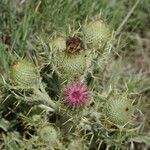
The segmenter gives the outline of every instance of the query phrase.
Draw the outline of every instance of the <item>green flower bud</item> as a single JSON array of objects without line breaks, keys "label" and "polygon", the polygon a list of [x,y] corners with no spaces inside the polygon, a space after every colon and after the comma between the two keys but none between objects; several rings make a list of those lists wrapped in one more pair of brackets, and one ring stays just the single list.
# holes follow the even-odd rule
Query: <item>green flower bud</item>
[{"label": "green flower bud", "polygon": [[64,51],[66,48],[66,42],[65,38],[61,37],[59,37],[55,39],[50,43],[50,45],[54,51],[54,52],[59,51]]},{"label": "green flower bud", "polygon": [[41,141],[48,143],[52,145],[53,145],[57,142],[58,138],[57,136],[57,132],[53,126],[47,125],[43,127],[39,130],[38,135]]},{"label": "green flower bud", "polygon": [[97,20],[92,22],[91,22],[88,24],[84,26],[83,31],[83,35],[84,43],[93,48],[97,48],[95,49],[103,47],[106,43],[107,42],[109,41],[111,37],[111,33],[106,23],[102,20]]},{"label": "green flower bud", "polygon": [[10,74],[12,81],[14,84],[23,88],[28,88],[34,86],[37,82],[38,76],[36,68],[36,66],[30,62],[29,62],[25,60],[17,60],[13,62],[11,68]]},{"label": "green flower bud", "polygon": [[75,75],[82,74],[84,72],[86,64],[86,54],[83,52],[78,55],[70,57],[66,54],[64,53],[66,52],[61,52],[63,53],[58,53],[56,57],[55,55],[54,62],[53,60],[54,63],[57,67],[59,71],[63,74],[66,73],[64,74],[69,74],[70,76]]},{"label": "green flower bud", "polygon": [[86,51],[82,50],[81,46],[81,42],[79,38],[77,37],[70,37],[66,42],[66,49],[60,52],[61,51],[57,51],[55,54],[54,52],[53,61],[54,66],[56,66],[59,72],[65,76],[72,77],[83,74],[84,71],[86,66]]},{"label": "green flower bud", "polygon": [[120,98],[116,99],[112,99],[108,100],[104,106],[104,110],[103,111],[108,119],[108,120],[117,125],[118,125],[122,126],[126,124],[130,121],[131,121],[133,112],[134,111],[131,101],[127,100],[129,99],[123,98]]}]

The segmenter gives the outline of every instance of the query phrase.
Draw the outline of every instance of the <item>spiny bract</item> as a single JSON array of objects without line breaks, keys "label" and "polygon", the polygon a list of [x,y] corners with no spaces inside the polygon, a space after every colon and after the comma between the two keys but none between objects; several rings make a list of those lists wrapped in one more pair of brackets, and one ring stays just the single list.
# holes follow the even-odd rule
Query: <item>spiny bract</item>
[{"label": "spiny bract", "polygon": [[111,35],[108,25],[102,20],[97,20],[92,22],[91,22],[83,27],[83,35],[84,43],[88,45],[89,46],[94,49],[95,47],[96,49],[99,48],[103,47],[106,42],[110,40],[111,36]]},{"label": "spiny bract", "polygon": [[131,101],[127,100],[129,99],[123,98],[119,98],[117,99],[112,99],[108,100],[104,106],[104,110],[103,111],[108,119],[109,120],[113,123],[117,125],[118,125],[122,126],[126,124],[130,121],[131,121],[132,116],[134,108],[133,110],[133,107]]},{"label": "spiny bract", "polygon": [[37,69],[36,71],[36,66],[32,63],[25,60],[17,60],[13,62],[11,66],[11,68],[10,75],[13,83],[18,86],[26,88],[24,87],[30,87],[36,84],[38,78]]}]

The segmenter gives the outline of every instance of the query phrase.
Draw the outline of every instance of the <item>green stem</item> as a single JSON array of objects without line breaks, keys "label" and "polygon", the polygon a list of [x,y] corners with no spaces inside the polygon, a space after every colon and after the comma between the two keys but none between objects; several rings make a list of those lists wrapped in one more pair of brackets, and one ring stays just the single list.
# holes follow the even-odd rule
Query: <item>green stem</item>
[{"label": "green stem", "polygon": [[39,89],[35,87],[34,89],[34,93],[41,98],[46,102],[49,104],[47,105],[49,105],[54,109],[56,109],[56,104],[54,103],[46,92],[47,91],[43,92],[45,91],[40,91]]},{"label": "green stem", "polygon": [[140,1],[141,0],[137,0],[135,4],[134,4],[132,8],[128,13],[127,15],[122,22],[118,28],[115,34],[115,37],[120,33],[123,28],[123,27],[133,12],[137,6]]}]

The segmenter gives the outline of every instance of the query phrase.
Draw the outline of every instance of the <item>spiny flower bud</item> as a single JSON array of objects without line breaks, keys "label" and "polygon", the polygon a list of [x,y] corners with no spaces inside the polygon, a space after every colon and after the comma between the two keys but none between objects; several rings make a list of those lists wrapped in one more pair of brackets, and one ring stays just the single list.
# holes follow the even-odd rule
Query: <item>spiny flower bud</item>
[{"label": "spiny flower bud", "polygon": [[83,33],[84,43],[91,46],[91,45],[95,48],[100,48],[104,46],[105,43],[106,45],[106,42],[110,40],[111,34],[109,29],[106,23],[102,20],[98,20],[94,21],[89,23],[90,24],[85,25],[83,29]]},{"label": "spiny flower bud", "polygon": [[55,52],[58,51],[64,51],[66,48],[66,42],[65,38],[61,37],[59,37],[55,39],[49,44],[53,47],[52,48]]},{"label": "spiny flower bud", "polygon": [[116,99],[112,99],[108,100],[104,106],[104,112],[106,116],[108,119],[109,120],[113,123],[117,125],[118,125],[122,126],[126,124],[130,121],[131,121],[132,116],[134,108],[133,110],[133,107],[131,101],[127,100],[129,99],[123,98],[118,98]]},{"label": "spiny flower bud", "polygon": [[67,75],[71,77],[79,74],[83,74],[84,71],[86,66],[86,53],[80,46],[80,42],[81,42],[79,38],[75,37],[70,37],[66,42],[66,49],[64,51],[55,53],[53,59],[53,63],[63,75]]},{"label": "spiny flower bud", "polygon": [[23,88],[26,88],[34,86],[36,84],[38,77],[37,71],[35,65],[32,63],[25,60],[17,60],[13,62],[11,66],[11,70],[10,74],[12,81],[14,84]]},{"label": "spiny flower bud", "polygon": [[84,83],[73,82],[68,86],[66,88],[64,94],[64,101],[67,103],[71,106],[77,107],[81,106],[85,104],[89,98],[89,93],[87,87]]},{"label": "spiny flower bud", "polygon": [[57,132],[54,127],[50,125],[47,125],[43,127],[39,130],[38,135],[41,140],[42,141],[50,144],[53,145],[57,142],[58,138],[57,136]]},{"label": "spiny flower bud", "polygon": [[67,54],[63,52],[58,54],[57,55],[53,60],[55,61],[53,61],[54,65],[56,65],[58,69],[61,73],[66,75],[68,74],[69,76],[73,76],[71,75],[75,76],[79,74],[82,74],[84,72],[86,65],[86,56],[84,52],[80,53],[81,54],[76,56],[70,57],[67,55],[65,55]]}]

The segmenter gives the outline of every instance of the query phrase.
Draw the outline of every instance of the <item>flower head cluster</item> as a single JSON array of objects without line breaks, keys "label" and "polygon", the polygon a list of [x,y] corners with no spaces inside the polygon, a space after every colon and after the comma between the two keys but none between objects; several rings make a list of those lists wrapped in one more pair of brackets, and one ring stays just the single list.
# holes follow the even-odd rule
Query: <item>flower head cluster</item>
[{"label": "flower head cluster", "polygon": [[64,100],[66,102],[71,106],[77,107],[81,106],[86,103],[89,98],[89,93],[87,87],[84,83],[74,82],[73,82],[68,86],[66,87],[64,95],[65,95]]}]

